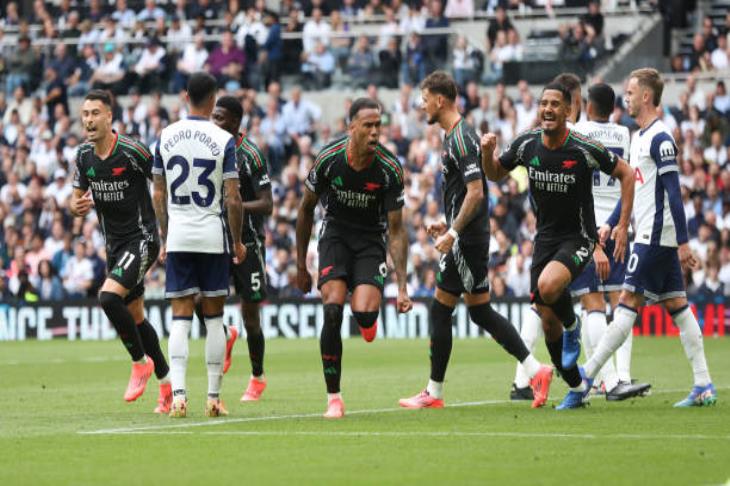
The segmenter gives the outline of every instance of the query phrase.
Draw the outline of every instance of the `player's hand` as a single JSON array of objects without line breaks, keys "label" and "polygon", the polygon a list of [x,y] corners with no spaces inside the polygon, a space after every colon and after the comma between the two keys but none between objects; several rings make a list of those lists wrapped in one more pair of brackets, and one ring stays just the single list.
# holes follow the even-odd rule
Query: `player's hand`
[{"label": "player's hand", "polygon": [[312,285],[312,278],[306,266],[302,267],[297,266],[297,280],[296,282],[297,288],[305,294],[307,294],[311,291]]},{"label": "player's hand", "polygon": [[166,261],[167,254],[166,249],[166,244],[163,243],[161,246],[158,258],[160,264],[164,265]]},{"label": "player's hand", "polygon": [[607,242],[611,234],[611,227],[607,224],[603,224],[598,230],[599,243],[605,248]]},{"label": "player's hand", "polygon": [[452,235],[447,232],[437,238],[434,246],[440,253],[444,254],[449,252],[453,246],[455,239]]},{"label": "player's hand", "polygon": [[234,243],[234,256],[233,260],[234,264],[238,264],[242,263],[245,259],[247,254],[247,250],[245,246],[242,242]]},{"label": "player's hand", "polygon": [[79,216],[86,216],[90,211],[94,205],[92,196],[90,191],[88,191],[81,197],[76,199],[72,199],[72,209],[73,213]]},{"label": "player's hand", "polygon": [[611,235],[611,239],[614,240],[615,244],[613,255],[616,262],[623,263],[625,259],[625,254],[628,242],[628,227],[617,225],[612,231]]},{"label": "player's hand", "polygon": [[397,313],[407,313],[412,309],[413,305],[411,300],[408,294],[406,289],[399,289],[396,302]]},{"label": "player's hand", "polygon": [[495,134],[491,133],[486,133],[482,135],[480,142],[481,148],[483,153],[492,153],[496,147],[497,142],[497,138]]},{"label": "player's hand", "polygon": [[607,279],[609,275],[610,271],[610,266],[608,258],[603,250],[602,245],[596,245],[594,250],[593,257],[596,268],[596,272],[599,278],[603,281]]},{"label": "player's hand", "polygon": [[699,263],[698,259],[695,256],[687,243],[684,243],[678,246],[678,254],[681,266],[685,270],[691,270],[696,269]]},{"label": "player's hand", "polygon": [[426,228],[428,235],[435,239],[447,232],[447,227],[446,222],[440,220],[440,222],[429,224]]}]

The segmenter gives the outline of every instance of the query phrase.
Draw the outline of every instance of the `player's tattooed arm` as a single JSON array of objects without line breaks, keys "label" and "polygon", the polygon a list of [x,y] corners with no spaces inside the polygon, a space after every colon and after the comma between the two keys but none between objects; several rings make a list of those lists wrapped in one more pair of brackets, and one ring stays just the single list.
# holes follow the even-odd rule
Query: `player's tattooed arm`
[{"label": "player's tattooed arm", "polygon": [[165,245],[168,232],[167,196],[166,176],[154,174],[153,177],[153,205],[158,222],[160,231],[160,235],[162,244]]},{"label": "player's tattooed arm", "polygon": [[497,139],[496,135],[491,133],[487,133],[482,136],[480,143],[482,151],[481,156],[481,162],[484,173],[489,180],[498,181],[509,175],[509,171],[503,167],[498,158],[495,156],[494,151],[496,147]]},{"label": "player's tattooed arm", "polygon": [[619,159],[613,172],[611,175],[619,180],[621,184],[621,209],[618,223],[612,232],[612,238],[615,242],[614,257],[617,262],[624,262],[625,253],[628,242],[628,228],[633,209],[634,191],[635,185],[634,174],[628,163],[622,159]]},{"label": "player's tattooed arm", "polygon": [[296,226],[297,271],[297,286],[302,292],[307,293],[311,290],[312,284],[312,279],[307,268],[306,261],[307,253],[313,225],[314,215],[314,211],[318,201],[318,197],[316,193],[305,187],[303,197],[298,212]]},{"label": "player's tattooed arm", "polygon": [[224,203],[227,211],[228,219],[231,235],[233,239],[234,253],[239,264],[245,257],[245,248],[242,243],[241,239],[242,235],[243,217],[244,211],[241,197],[239,189],[239,182],[238,178],[229,178],[224,180],[225,199]]},{"label": "player's tattooed arm", "polygon": [[[451,250],[456,238],[463,230],[475,217],[484,201],[483,181],[479,179],[466,182],[466,187],[467,191],[459,212],[452,222],[450,230],[440,236],[436,241],[434,246],[440,253],[446,253]],[[452,234],[452,229],[457,234]]]},{"label": "player's tattooed arm", "polygon": [[406,229],[403,223],[403,208],[388,212],[389,250],[395,269],[398,285],[398,312],[407,312],[413,307],[407,294],[407,270],[408,248],[408,239]]}]

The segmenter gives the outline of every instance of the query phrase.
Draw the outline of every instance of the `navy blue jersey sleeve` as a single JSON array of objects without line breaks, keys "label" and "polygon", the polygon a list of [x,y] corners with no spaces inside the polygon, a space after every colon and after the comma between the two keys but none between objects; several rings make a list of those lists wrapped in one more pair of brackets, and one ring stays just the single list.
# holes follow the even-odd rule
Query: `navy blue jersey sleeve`
[{"label": "navy blue jersey sleeve", "polygon": [[668,171],[661,175],[661,181],[667,193],[667,197],[669,204],[670,210],[675,226],[677,239],[677,243],[681,245],[688,242],[688,234],[686,218],[682,201],[679,180],[679,176],[677,171]]},{"label": "navy blue jersey sleeve", "polygon": [[229,139],[224,151],[223,166],[223,179],[238,178],[238,173],[236,161],[236,150],[234,138],[231,136]]},{"label": "navy blue jersey sleeve", "polygon": [[162,158],[160,152],[160,139],[158,139],[156,144],[154,157],[151,172],[155,175],[164,175],[164,166]]}]

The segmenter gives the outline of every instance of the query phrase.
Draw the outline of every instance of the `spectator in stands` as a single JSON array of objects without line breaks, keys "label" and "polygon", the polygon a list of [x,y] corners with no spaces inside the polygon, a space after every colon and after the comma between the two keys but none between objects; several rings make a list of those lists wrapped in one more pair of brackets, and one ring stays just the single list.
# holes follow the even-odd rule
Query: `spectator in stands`
[{"label": "spectator in stands", "polygon": [[85,257],[85,246],[83,241],[77,241],[74,245],[74,256],[67,261],[64,270],[64,274],[63,285],[69,299],[75,299],[87,297],[88,291],[92,286],[94,274],[92,263]]},{"label": "spectator in stands", "polygon": [[[445,65],[448,55],[448,34],[439,34],[429,33],[423,40],[424,51],[426,63],[426,71],[431,72]],[[442,4],[440,0],[430,0],[429,11],[430,15],[425,24],[426,29],[447,29],[449,26],[449,21],[443,14]]]},{"label": "spectator in stands", "polygon": [[692,105],[689,109],[689,117],[681,123],[680,128],[683,136],[686,136],[687,132],[691,131],[695,137],[701,136],[704,131],[706,121],[700,116],[700,108],[696,105]]},{"label": "spectator in stands", "polygon": [[66,232],[63,237],[63,244],[62,248],[54,253],[52,260],[52,265],[55,271],[59,274],[62,279],[65,278],[65,273],[68,261],[73,258],[73,237],[70,232]]},{"label": "spectator in stands", "polygon": [[64,297],[64,293],[62,283],[60,279],[56,274],[49,260],[45,259],[38,264],[38,274],[31,278],[31,282],[38,291],[39,296],[42,301],[61,301]]},{"label": "spectator in stands", "polygon": [[[156,0],[145,0],[143,9],[140,10],[137,14],[136,19],[143,22],[152,21],[158,18],[164,18],[165,14],[164,10],[156,6]],[[200,2],[201,0],[197,0]]]},{"label": "spectator in stands", "polygon": [[99,65],[90,78],[90,83],[94,89],[105,89],[117,94],[121,94],[127,91],[124,82],[126,73],[123,61],[123,57],[121,53],[117,51],[112,43],[105,43],[103,50],[104,51],[103,58]]},{"label": "spectator in stands", "polygon": [[323,16],[322,10],[318,8],[312,9],[312,17],[304,24],[302,43],[303,41],[303,50],[308,53],[313,51],[318,40],[320,42],[328,46],[332,28]]},{"label": "spectator in stands", "polygon": [[[286,73],[298,73],[298,67],[303,49],[303,43],[302,38],[283,39],[283,48],[282,71]],[[299,21],[299,11],[295,9],[291,9],[284,32],[286,34],[301,34],[304,28]]]},{"label": "spectator in stands", "polygon": [[366,87],[371,82],[370,77],[375,66],[375,58],[370,46],[369,40],[366,35],[361,35],[357,40],[348,60],[347,69],[353,85],[362,88]]},{"label": "spectator in stands", "polygon": [[167,48],[168,54],[173,54],[177,55],[181,54],[186,46],[190,44],[193,38],[193,29],[177,15],[173,15],[171,18],[169,27],[166,33],[167,39]]},{"label": "spectator in stands", "polygon": [[395,13],[390,7],[384,9],[385,21],[380,25],[379,30],[376,51],[381,51],[386,49],[391,38],[399,37],[401,33],[399,24],[396,18]]},{"label": "spectator in stands", "polygon": [[601,4],[600,0],[591,0],[588,4],[588,13],[581,17],[581,21],[585,24],[591,25],[595,32],[596,37],[600,38],[603,36],[604,22],[604,17],[601,11]]},{"label": "spectator in stands", "polygon": [[730,96],[727,92],[725,83],[722,79],[716,83],[716,89],[712,97],[712,105],[713,109],[727,117],[730,115]]},{"label": "spectator in stands", "polygon": [[190,75],[194,72],[201,70],[205,65],[209,55],[204,43],[204,39],[202,33],[196,33],[193,39],[193,43],[187,44],[183,51],[182,57],[178,60],[177,65],[173,80],[173,92],[179,92],[185,89]]},{"label": "spectator in stands", "polygon": [[26,88],[19,84],[14,90],[12,94],[12,98],[7,105],[3,119],[3,123],[7,124],[10,123],[13,112],[17,112],[18,120],[22,125],[27,126],[30,122],[33,109],[33,103],[31,99],[26,96]]},{"label": "spectator in stands", "polygon": [[496,42],[497,32],[502,31],[506,32],[514,28],[513,24],[508,17],[504,6],[500,4],[495,10],[495,14],[494,18],[490,19],[487,30],[488,50],[492,49]]},{"label": "spectator in stands", "polygon": [[269,266],[267,282],[269,294],[278,297],[280,292],[289,284],[289,278],[287,272],[287,268],[290,262],[290,258],[288,250],[283,248],[276,249],[273,265]]},{"label": "spectator in stands", "polygon": [[717,47],[711,51],[710,62],[712,66],[715,70],[723,70],[727,69],[729,64],[728,59],[729,54],[727,38],[726,36],[719,36],[717,39]]},{"label": "spectator in stands", "polygon": [[225,87],[227,91],[235,91],[240,88],[243,80],[244,69],[246,62],[244,52],[235,45],[232,31],[224,32],[219,46],[211,52],[206,62],[206,67],[209,72],[216,77],[220,87]]},{"label": "spectator in stands", "polygon": [[727,157],[728,149],[723,144],[723,138],[721,133],[718,129],[711,132],[711,144],[704,150],[703,155],[706,162],[723,166],[727,163]]},{"label": "spectator in stands", "polygon": [[166,66],[165,61],[166,51],[159,39],[153,37],[148,40],[140,58],[134,66],[133,71],[136,76],[134,82],[142,94],[148,94],[150,91],[159,89],[165,74]]},{"label": "spectator in stands", "polygon": [[264,24],[267,29],[267,35],[259,53],[259,61],[262,65],[261,70],[264,81],[264,86],[268,86],[272,83],[280,80],[280,67],[283,57],[283,42],[281,36],[281,26],[277,15],[273,12],[267,11],[264,17]]},{"label": "spectator in stands", "polygon": [[213,2],[210,0],[197,0],[193,2],[190,2],[187,8],[189,9],[189,18],[201,18],[207,21],[214,20],[219,18],[219,2]]},{"label": "spectator in stands", "polygon": [[7,71],[6,78],[6,96],[10,96],[18,86],[23,86],[29,88],[34,84],[33,74],[36,68],[38,60],[36,55],[31,46],[30,37],[24,36],[18,40],[18,47],[6,61],[6,67]]},{"label": "spectator in stands", "polygon": [[332,78],[336,65],[335,58],[322,42],[317,41],[312,52],[307,52],[303,53],[302,72],[304,84],[309,89],[321,90],[330,87]]},{"label": "spectator in stands", "polygon": [[474,49],[468,44],[465,36],[459,35],[456,39],[452,53],[452,63],[455,80],[459,88],[463,90],[465,86],[468,82],[478,80],[478,68]]},{"label": "spectator in stands", "polygon": [[1,19],[4,26],[18,26],[20,22],[20,17],[18,9],[17,1],[11,1],[6,4],[5,12],[5,16]]},{"label": "spectator in stands", "polygon": [[710,63],[707,55],[708,51],[705,45],[705,40],[702,34],[698,33],[693,36],[692,47],[688,57],[688,64],[690,72],[701,71],[706,71],[710,70]]},{"label": "spectator in stands", "polygon": [[414,31],[409,35],[406,47],[405,59],[403,65],[403,76],[404,83],[412,85],[417,85],[425,78],[426,72],[426,64],[424,48],[420,34]]},{"label": "spectator in stands", "polygon": [[60,77],[55,66],[50,65],[45,69],[44,80],[42,87],[45,93],[43,100],[47,110],[49,121],[51,125],[55,122],[56,105],[61,105],[66,113],[68,112],[68,106],[67,89],[65,80]]},{"label": "spectator in stands", "polygon": [[301,88],[297,86],[292,89],[290,96],[290,101],[286,103],[282,109],[282,117],[287,128],[288,133],[295,145],[298,145],[300,137],[305,136],[316,137],[316,132],[317,123],[321,116],[321,111],[320,107],[313,103],[302,98]]},{"label": "spectator in stands", "polygon": [[399,75],[401,71],[402,59],[402,54],[400,48],[398,39],[395,37],[391,37],[388,42],[386,49],[380,51],[378,55],[379,57],[379,84],[390,89],[397,89],[399,84]]},{"label": "spectator in stands", "polygon": [[473,0],[447,0],[444,14],[448,18],[472,18],[474,15],[474,4]]},{"label": "spectator in stands", "polygon": [[134,24],[136,19],[136,15],[132,9],[128,8],[126,0],[116,0],[115,5],[115,10],[110,16],[121,26],[125,29],[131,29]]}]

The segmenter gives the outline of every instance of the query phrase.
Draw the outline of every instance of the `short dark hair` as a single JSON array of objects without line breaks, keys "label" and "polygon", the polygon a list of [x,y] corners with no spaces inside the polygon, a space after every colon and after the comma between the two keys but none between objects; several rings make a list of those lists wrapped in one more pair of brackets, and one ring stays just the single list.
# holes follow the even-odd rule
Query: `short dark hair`
[{"label": "short dark hair", "polygon": [[579,77],[573,73],[567,72],[557,75],[552,81],[552,83],[558,83],[564,86],[568,91],[572,92],[581,88],[581,82]]},{"label": "short dark hair", "polygon": [[218,98],[215,106],[223,108],[233,115],[239,122],[243,117],[243,110],[242,105],[236,97],[228,95]]},{"label": "short dark hair", "polygon": [[421,83],[421,90],[427,90],[432,93],[441,95],[453,102],[455,102],[457,97],[457,86],[452,76],[444,71],[438,70],[428,75]]},{"label": "short dark hair", "polygon": [[84,100],[100,101],[109,108],[113,107],[112,106],[112,99],[111,95],[108,90],[97,89],[93,89],[88,92],[84,98]]},{"label": "short dark hair", "polygon": [[547,84],[543,89],[543,93],[548,90],[554,90],[559,91],[562,95],[565,101],[569,106],[572,102],[572,96],[570,91],[564,84],[553,81]]},{"label": "short dark hair", "polygon": [[596,115],[602,119],[607,119],[612,113],[615,103],[615,93],[612,87],[604,83],[597,83],[589,87],[588,92],[588,100],[591,102]]},{"label": "short dark hair", "polygon": [[375,100],[371,98],[365,97],[361,97],[353,101],[350,107],[348,114],[348,121],[350,122],[354,120],[354,119],[361,110],[368,109],[376,109],[382,112],[382,108],[380,104]]},{"label": "short dark hair", "polygon": [[187,84],[187,91],[190,101],[193,106],[199,106],[212,96],[214,96],[217,90],[217,83],[215,78],[210,73],[200,71],[192,74]]}]

